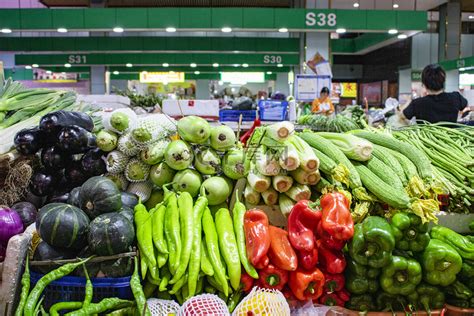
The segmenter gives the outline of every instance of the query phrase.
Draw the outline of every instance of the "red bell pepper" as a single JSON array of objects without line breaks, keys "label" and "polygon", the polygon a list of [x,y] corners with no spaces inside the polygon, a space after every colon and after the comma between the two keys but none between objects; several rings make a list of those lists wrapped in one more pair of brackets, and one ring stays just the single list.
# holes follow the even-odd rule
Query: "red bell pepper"
[{"label": "red bell pepper", "polygon": [[346,242],[342,240],[337,240],[322,228],[322,222],[319,222],[318,226],[317,227],[317,235],[322,242],[326,247],[330,249],[341,250],[344,248]]},{"label": "red bell pepper", "polygon": [[347,240],[351,239],[354,233],[354,224],[349,206],[349,201],[344,194],[337,192],[325,194],[321,199],[320,203],[322,210],[322,219],[321,217],[322,228],[337,240]]},{"label": "red bell pepper", "polygon": [[277,227],[273,226],[269,226],[270,236],[271,240],[270,247],[268,252],[268,256],[272,264],[281,269],[289,271],[295,271],[298,265],[298,261],[297,256],[289,241],[287,231]]},{"label": "red bell pepper", "polygon": [[318,262],[318,252],[316,248],[310,251],[306,251],[302,250],[297,252],[298,256],[298,260],[299,266],[300,266],[304,269],[309,270],[313,270]]},{"label": "red bell pepper", "polygon": [[318,299],[322,294],[325,281],[324,275],[319,269],[315,268],[314,270],[310,271],[306,271],[299,269],[290,273],[289,278],[289,286],[296,298],[301,301],[314,300]]},{"label": "red bell pepper", "polygon": [[321,268],[329,273],[334,274],[338,274],[343,273],[346,266],[346,261],[343,252],[339,250],[332,250],[326,247],[322,244],[321,240],[317,240],[317,246],[319,255],[320,263]]},{"label": "red bell pepper", "polygon": [[260,287],[272,289],[282,290],[285,285],[288,281],[288,271],[283,270],[278,268],[271,264],[270,264],[265,268],[259,271],[259,278],[257,284]]},{"label": "red bell pepper", "polygon": [[301,250],[310,251],[315,248],[314,241],[314,233],[322,215],[321,211],[317,209],[313,209],[310,201],[306,200],[302,200],[294,205],[288,219],[288,225],[289,239],[295,250]]},{"label": "red bell pepper", "polygon": [[343,289],[338,292],[335,293],[339,296],[339,298],[345,302],[349,301],[350,299],[350,294],[345,288]]},{"label": "red bell pepper", "polygon": [[343,274],[338,274],[324,273],[325,279],[324,293],[330,293],[337,292],[341,291],[344,287],[345,282],[345,278]]},{"label": "red bell pepper", "polygon": [[263,269],[269,265],[270,261],[268,256],[266,255],[264,255],[262,259],[253,266],[258,270]]},{"label": "red bell pepper", "polygon": [[329,306],[339,306],[343,307],[344,305],[344,301],[335,293],[326,293],[321,297],[319,301],[320,303],[321,304]]},{"label": "red bell pepper", "polygon": [[296,308],[298,305],[298,301],[291,290],[288,286],[288,284],[283,288],[282,292],[288,303],[291,309],[292,308]]},{"label": "red bell pepper", "polygon": [[253,209],[245,212],[244,219],[244,229],[246,241],[246,249],[249,260],[253,266],[257,266],[257,265],[266,255],[270,246],[269,222],[266,214],[262,210]]},{"label": "red bell pepper", "polygon": [[243,292],[247,293],[251,291],[254,285],[254,279],[244,271],[241,274],[241,287],[243,291]]}]

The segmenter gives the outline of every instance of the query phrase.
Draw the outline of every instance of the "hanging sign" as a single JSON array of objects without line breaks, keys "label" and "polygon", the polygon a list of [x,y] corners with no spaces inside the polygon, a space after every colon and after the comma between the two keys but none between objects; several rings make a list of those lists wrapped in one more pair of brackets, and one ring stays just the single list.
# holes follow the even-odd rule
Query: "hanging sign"
[{"label": "hanging sign", "polygon": [[185,77],[184,72],[141,72],[140,75],[140,82],[143,83],[166,83],[179,82],[183,82],[185,81]]}]

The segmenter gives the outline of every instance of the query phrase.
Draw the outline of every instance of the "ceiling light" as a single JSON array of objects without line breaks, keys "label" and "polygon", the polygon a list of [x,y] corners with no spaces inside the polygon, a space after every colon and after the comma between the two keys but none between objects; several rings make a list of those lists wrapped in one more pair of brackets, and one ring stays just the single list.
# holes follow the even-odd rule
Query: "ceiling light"
[{"label": "ceiling light", "polygon": [[267,71],[266,74],[271,75],[273,73],[271,71]]},{"label": "ceiling light", "polygon": [[341,34],[346,32],[346,29],[344,28],[338,28],[337,30],[336,28],[336,33]]},{"label": "ceiling light", "polygon": [[398,39],[406,39],[408,36],[405,34],[400,34],[396,37],[398,37]]},{"label": "ceiling light", "polygon": [[48,70],[47,69],[46,74],[52,74],[52,71]]},{"label": "ceiling light", "polygon": [[144,75],[148,74],[147,73],[147,71],[142,71],[141,73]]},{"label": "ceiling light", "polygon": [[66,33],[69,31],[65,28],[60,27],[60,28],[57,29],[57,32],[62,33]]},{"label": "ceiling light", "polygon": [[172,71],[169,71],[170,74],[174,74],[175,72],[171,70]]},{"label": "ceiling light", "polygon": [[239,67],[241,65],[237,64],[233,64],[234,67]]},{"label": "ceiling light", "polygon": [[33,69],[34,68],[38,68],[40,66],[37,64],[32,64]]},{"label": "ceiling light", "polygon": [[195,71],[194,73],[195,75],[199,75],[200,73],[200,71]]},{"label": "ceiling light", "polygon": [[167,63],[163,63],[162,66],[165,67],[169,67],[169,64]]},{"label": "ceiling light", "polygon": [[113,71],[114,76],[115,75],[119,75],[120,74],[119,71]]},{"label": "ceiling light", "polygon": [[0,31],[3,33],[8,34],[8,33],[12,33],[12,30],[8,28],[2,28]]},{"label": "ceiling light", "polygon": [[246,63],[245,63],[241,65],[243,66],[242,67],[246,68],[250,66]]},{"label": "ceiling light", "polygon": [[359,3],[357,2],[356,1],[353,5],[353,7],[358,8],[359,7]]},{"label": "ceiling light", "polygon": [[459,71],[465,71],[467,69],[465,68],[459,68]]},{"label": "ceiling light", "polygon": [[29,65],[27,65],[26,64],[25,69],[31,69],[33,68]]},{"label": "ceiling light", "polygon": [[239,51],[238,50],[234,50],[233,53],[239,53]]},{"label": "ceiling light", "polygon": [[388,32],[388,34],[392,34],[393,35],[398,33],[398,30],[394,29],[389,29]]},{"label": "ceiling light", "polygon": [[66,75],[66,72],[61,72],[62,75]]},{"label": "ceiling light", "polygon": [[166,32],[170,32],[171,33],[176,32],[177,29],[174,27],[168,27],[164,30],[166,30]]},{"label": "ceiling light", "polygon": [[288,32],[288,28],[280,28],[278,31],[281,33],[285,33]]},{"label": "ceiling light", "polygon": [[399,8],[399,6],[396,2],[395,4],[394,2],[393,7],[395,9]]},{"label": "ceiling light", "polygon": [[113,32],[120,33],[124,32],[124,29],[121,27],[114,27],[113,30]]},{"label": "ceiling light", "polygon": [[225,33],[229,33],[232,32],[232,28],[228,27],[224,27],[220,30]]},{"label": "ceiling light", "polygon": [[218,63],[214,63],[211,65],[215,68],[219,67],[219,64]]},{"label": "ceiling light", "polygon": [[469,14],[468,19],[474,19],[474,15],[470,15]]},{"label": "ceiling light", "polygon": [[277,64],[277,67],[281,68],[282,66],[283,68],[283,64]]},{"label": "ceiling light", "polygon": [[63,65],[65,66],[63,67],[70,68],[71,68],[71,64],[67,63]]},{"label": "ceiling light", "polygon": [[134,66],[132,65],[134,64],[128,63],[127,62],[126,67],[130,68]]},{"label": "ceiling light", "polygon": [[221,86],[225,83],[221,80],[217,82],[219,83],[218,84]]},{"label": "ceiling light", "polygon": [[190,67],[193,68],[197,67],[197,64],[196,63],[192,63],[191,62]]}]

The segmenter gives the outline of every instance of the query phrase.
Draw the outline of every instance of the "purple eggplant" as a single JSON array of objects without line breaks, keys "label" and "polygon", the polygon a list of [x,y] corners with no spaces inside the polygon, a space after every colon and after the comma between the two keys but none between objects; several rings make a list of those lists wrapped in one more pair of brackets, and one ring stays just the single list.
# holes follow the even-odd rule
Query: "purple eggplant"
[{"label": "purple eggplant", "polygon": [[71,161],[66,167],[64,173],[65,178],[69,181],[71,186],[78,186],[83,184],[87,179],[87,175],[83,172],[82,167],[81,161]]},{"label": "purple eggplant", "polygon": [[32,203],[24,201],[20,202],[18,202],[14,204],[9,208],[13,210],[20,216],[22,222],[25,229],[30,225],[36,221],[37,212],[38,212],[36,207]]},{"label": "purple eggplant", "polygon": [[83,153],[92,148],[96,146],[95,136],[91,133],[82,127],[73,125],[62,128],[58,136],[58,147],[62,150],[71,154],[76,154]]},{"label": "purple eggplant", "polygon": [[57,174],[51,173],[44,169],[42,169],[33,174],[30,185],[30,189],[32,193],[38,196],[46,196],[49,194],[53,193],[56,186],[59,182],[60,178]]},{"label": "purple eggplant", "polygon": [[66,164],[68,157],[63,151],[56,146],[50,146],[52,147],[47,147],[42,149],[41,156],[41,161],[44,167],[49,170],[58,170],[63,169],[66,165]]},{"label": "purple eggplant", "polygon": [[51,135],[57,134],[62,128],[74,125],[81,127],[90,132],[92,132],[94,125],[93,121],[90,116],[86,114],[81,112],[77,112],[60,110],[61,111],[52,112],[47,114],[42,117],[39,124],[39,128],[46,133]]},{"label": "purple eggplant", "polygon": [[88,176],[98,176],[106,173],[106,166],[105,162],[102,158],[104,152],[97,148],[93,148],[86,152],[83,156],[81,161],[82,169]]},{"label": "purple eggplant", "polygon": [[20,131],[15,135],[14,139],[14,143],[17,151],[24,155],[28,155],[35,154],[43,146],[45,138],[44,133],[37,128],[32,128],[28,129],[24,129]]}]

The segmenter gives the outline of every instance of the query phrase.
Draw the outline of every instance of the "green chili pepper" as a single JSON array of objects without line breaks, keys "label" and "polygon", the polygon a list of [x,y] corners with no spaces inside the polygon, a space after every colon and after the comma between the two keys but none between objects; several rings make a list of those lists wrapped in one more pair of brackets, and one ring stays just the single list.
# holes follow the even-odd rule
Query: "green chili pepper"
[{"label": "green chili pepper", "polygon": [[204,277],[199,277],[196,287],[196,289],[195,293],[197,294],[201,294],[203,289],[204,279]]},{"label": "green chili pepper", "polygon": [[202,224],[206,240],[207,249],[210,261],[213,267],[214,273],[215,271],[216,278],[223,288],[223,291],[227,296],[229,292],[228,285],[226,277],[226,272],[221,260],[221,254],[220,256],[218,237],[215,225],[210,211],[207,206],[203,213]]},{"label": "green chili pepper", "polygon": [[166,239],[164,237],[164,221],[166,210],[166,206],[162,203],[160,203],[156,210],[152,215],[153,236],[152,236],[155,247],[157,248],[159,252],[166,254],[168,253],[168,248],[166,243]]},{"label": "green chili pepper", "polygon": [[83,302],[76,302],[72,301],[74,302],[60,302],[53,304],[49,310],[49,312],[50,316],[59,316],[59,311],[64,310],[74,310],[82,308],[83,304]]},{"label": "green chili pepper", "polygon": [[188,275],[186,273],[182,278],[178,280],[179,281],[175,283],[172,288],[169,292],[170,294],[174,295],[186,284]]},{"label": "green chili pepper", "polygon": [[140,259],[141,275],[145,276],[146,275],[147,275],[148,268],[147,265],[146,260],[144,256],[141,256]]},{"label": "green chili pepper", "polygon": [[142,254],[145,258],[147,264],[150,269],[156,266],[156,260],[154,252],[153,242],[152,235],[152,221],[151,216],[146,209],[145,205],[143,205],[140,200],[139,203],[135,206],[134,211],[134,218],[136,226],[136,230],[137,242]]},{"label": "green chili pepper", "polygon": [[213,287],[210,285],[206,285],[204,288],[205,293],[214,294],[218,291]]},{"label": "green chili pepper", "polygon": [[149,269],[149,274],[151,278],[157,281],[159,281],[160,280],[159,275],[159,270],[158,266],[156,266]]},{"label": "green chili pepper", "polygon": [[181,192],[177,200],[178,204],[179,214],[181,226],[182,242],[182,248],[180,257],[178,267],[170,283],[173,284],[179,280],[185,273],[189,263],[193,241],[193,199],[189,192]]},{"label": "green chili pepper", "polygon": [[227,302],[227,306],[229,310],[230,313],[232,313],[235,309],[240,301],[241,301],[243,294],[243,292],[239,290],[231,294]]},{"label": "green chili pepper", "polygon": [[169,271],[165,266],[162,270],[162,278],[159,287],[159,291],[162,292],[166,291],[168,286],[171,275]]},{"label": "green chili pepper", "polygon": [[184,302],[185,301],[189,298],[190,298],[189,293],[189,291],[187,283],[185,283],[182,288],[181,291],[183,298]]},{"label": "green chili pepper", "polygon": [[141,287],[141,282],[138,271],[138,260],[135,256],[134,261],[134,271],[131,278],[130,282],[130,286],[137,305],[138,312],[142,315],[151,316],[151,313],[149,309],[147,304],[145,294],[144,296],[142,285]]},{"label": "green chili pepper", "polygon": [[206,206],[208,202],[206,197],[200,196],[197,200],[194,206],[193,211],[193,221],[194,223],[192,235],[192,254],[190,258],[188,272],[188,282],[189,296],[193,296],[196,292],[196,288],[201,267],[201,243],[202,221],[202,215]]},{"label": "green chili pepper", "polygon": [[66,316],[86,316],[103,313],[108,310],[122,308],[126,307],[130,307],[134,305],[134,302],[117,298],[105,298],[98,303],[94,303],[90,304],[87,308],[83,308],[79,310],[68,313]]},{"label": "green chili pepper", "polygon": [[460,256],[464,259],[474,260],[474,243],[466,237],[446,227],[440,226],[436,226],[432,228],[430,233],[431,237],[442,241],[454,248],[458,252]]},{"label": "green chili pepper", "polygon": [[135,306],[131,306],[133,307],[128,307],[119,309],[105,315],[108,316],[123,316],[136,315],[136,310]]},{"label": "green chili pepper", "polygon": [[254,267],[250,263],[247,256],[245,235],[244,230],[244,215],[246,211],[246,207],[243,203],[239,201],[239,193],[236,189],[236,199],[233,210],[233,220],[234,230],[237,241],[240,260],[244,268],[249,275],[254,279],[258,279],[258,273]]},{"label": "green chili pepper", "polygon": [[49,283],[71,273],[75,268],[85,263],[91,259],[91,257],[84,260],[74,263],[69,263],[62,266],[52,271],[45,275],[38,281],[33,289],[30,293],[24,308],[24,316],[33,316],[34,310],[42,292]]},{"label": "green chili pepper", "polygon": [[209,261],[209,257],[206,242],[204,237],[201,242],[201,269],[204,274],[209,276],[213,276],[214,275],[214,271],[211,262]]},{"label": "green chili pepper", "polygon": [[175,297],[179,304],[179,305],[183,305],[184,301],[183,297],[182,296],[181,292],[179,292],[175,294]]},{"label": "green chili pepper", "polygon": [[167,300],[172,300],[172,296],[166,291],[159,291],[156,296],[157,298]]},{"label": "green chili pepper", "polygon": [[43,305],[40,305],[40,309],[41,313],[42,316],[49,316],[49,315],[44,308]]},{"label": "green chili pepper", "polygon": [[158,287],[159,286],[155,284],[147,281],[144,286],[143,289],[144,294],[147,299],[151,297],[152,297],[153,294]]},{"label": "green chili pepper", "polygon": [[34,309],[33,315],[39,315],[39,313],[43,300],[44,300],[44,296],[42,296],[38,303],[36,305]]},{"label": "green chili pepper", "polygon": [[[179,213],[176,194],[170,193],[168,197],[166,210],[164,222],[165,224],[165,235],[167,242],[169,254],[168,262],[170,271],[173,275],[176,272],[181,254],[181,241],[180,230]],[[167,191],[165,188],[165,192]]]},{"label": "green chili pepper", "polygon": [[161,268],[167,263],[168,259],[168,254],[164,253],[162,253],[158,252],[157,257],[157,262],[158,268]]},{"label": "green chili pepper", "polygon": [[86,265],[83,265],[84,272],[86,279],[85,291],[85,295],[84,300],[82,304],[82,308],[87,308],[87,306],[91,303],[93,295],[93,285],[89,277]]},{"label": "green chili pepper", "polygon": [[237,243],[234,232],[233,223],[229,210],[223,208],[216,212],[215,218],[219,244],[222,255],[226,264],[231,286],[236,290],[240,287],[241,273],[241,265]]},{"label": "green chili pepper", "polygon": [[224,295],[226,294],[220,291],[218,291],[217,294],[218,297],[222,299],[225,303],[227,303],[228,297],[229,296]]},{"label": "green chili pepper", "polygon": [[146,276],[146,280],[147,282],[155,285],[159,285],[161,281],[162,280],[158,280],[152,279],[154,278],[150,275],[152,274],[147,274]]},{"label": "green chili pepper", "polygon": [[19,316],[23,315],[23,310],[27,300],[30,287],[30,281],[29,264],[29,260],[28,256],[26,256],[25,267],[24,273],[23,273],[21,281],[22,288],[21,292],[20,299],[17,309],[15,313],[15,316]]},{"label": "green chili pepper", "polygon": [[[217,290],[217,291],[224,292],[224,289],[222,285],[213,277],[207,276],[206,278],[209,284]],[[232,293],[232,289],[230,287],[229,289],[229,293]]]}]

